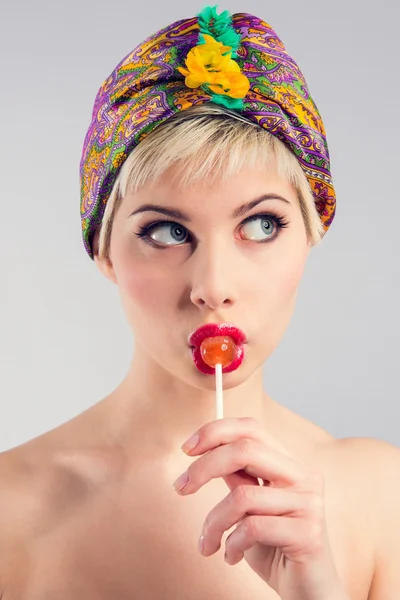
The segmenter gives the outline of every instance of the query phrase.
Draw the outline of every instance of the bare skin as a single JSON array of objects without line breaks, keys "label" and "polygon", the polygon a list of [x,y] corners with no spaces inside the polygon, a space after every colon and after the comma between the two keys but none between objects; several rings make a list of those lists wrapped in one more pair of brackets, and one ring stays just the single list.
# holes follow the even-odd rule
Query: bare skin
[{"label": "bare skin", "polygon": [[[222,480],[214,480],[193,496],[182,498],[173,491],[172,482],[194,460],[181,452],[155,452],[152,445],[137,441],[128,458],[122,447],[108,440],[105,424],[119,400],[118,391],[64,425],[1,455],[4,488],[2,512],[3,539],[1,577],[3,600],[66,600],[123,598],[158,599],[200,599],[212,591],[213,597],[223,600],[279,598],[243,561],[233,567],[224,563],[222,549],[207,559],[197,552],[197,541],[206,515],[229,491]],[[362,477],[360,447],[368,442],[364,440],[336,440],[325,431],[269,399],[270,419],[265,428],[272,429],[288,449],[322,471],[326,482],[326,515],[337,568],[352,600],[367,600],[374,569],[374,541],[371,529],[366,523],[376,518],[374,505],[365,502],[370,486]],[[144,429],[141,421],[138,433]]]},{"label": "bare skin", "polygon": [[[396,584],[398,546],[391,537],[400,493],[391,482],[400,462],[390,446],[375,440],[355,439],[337,440],[317,426],[282,406],[263,391],[262,366],[280,342],[293,314],[298,288],[310,249],[295,188],[275,174],[244,170],[223,183],[182,189],[167,172],[159,182],[123,199],[113,221],[110,256],[100,260],[95,238],[95,262],[101,273],[118,288],[126,316],[135,337],[135,351],[126,378],[110,395],[74,419],[41,436],[0,455],[0,588],[3,600],[202,600],[206,597],[221,600],[275,600],[278,596],[243,560],[232,567],[223,561],[223,548],[206,558],[196,548],[206,515],[230,492],[222,478],[213,479],[191,496],[181,497],[172,488],[174,481],[195,460],[179,450],[184,441],[199,428],[215,419],[215,378],[200,373],[194,366],[188,341],[190,332],[207,322],[232,322],[246,333],[245,359],[238,370],[224,375],[224,416],[230,418],[253,417],[269,435],[322,474],[325,482],[325,506],[329,537],[338,573],[352,600],[392,599]],[[153,231],[158,247],[137,236],[139,228],[160,219],[179,224],[175,233],[165,224]],[[187,219],[168,218],[153,211],[135,212],[149,203],[186,213]],[[289,223],[279,231],[268,216],[260,218],[260,213],[277,214]],[[247,208],[235,217],[234,211],[265,194],[276,195]],[[374,577],[376,594],[368,595]]]}]

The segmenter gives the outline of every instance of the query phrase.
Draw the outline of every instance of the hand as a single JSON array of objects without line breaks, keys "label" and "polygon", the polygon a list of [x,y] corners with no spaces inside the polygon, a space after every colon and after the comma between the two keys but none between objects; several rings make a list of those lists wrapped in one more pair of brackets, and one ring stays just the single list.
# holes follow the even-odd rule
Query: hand
[{"label": "hand", "polygon": [[[236,529],[226,538],[225,555],[228,563],[233,566],[244,558],[251,568],[284,600],[340,600],[348,598],[336,570],[327,532],[325,513],[323,476],[302,459],[290,453],[279,441],[268,434],[254,418],[225,418],[208,423],[197,432],[199,439],[197,446],[190,452],[184,444],[182,448],[189,456],[200,456],[177,481],[181,482],[188,476],[188,483],[179,492],[178,485],[173,487],[182,495],[188,495],[196,492],[212,478],[222,477],[231,491],[207,516],[202,530],[203,556],[210,556],[219,550],[223,533],[236,524]],[[263,481],[261,486],[257,478]]]}]

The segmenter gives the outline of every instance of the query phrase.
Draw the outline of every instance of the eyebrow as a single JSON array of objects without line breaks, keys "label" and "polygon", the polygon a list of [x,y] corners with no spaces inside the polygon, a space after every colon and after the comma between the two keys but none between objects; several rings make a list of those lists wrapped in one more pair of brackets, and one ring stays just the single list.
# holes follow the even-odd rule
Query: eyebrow
[{"label": "eyebrow", "polygon": [[[157,212],[167,216],[187,222],[191,222],[190,217],[185,213],[177,209],[174,209],[150,203],[151,204],[144,204],[130,214],[129,217],[148,211]],[[249,202],[241,205],[241,206],[234,210],[231,216],[234,219],[242,216],[259,204],[264,201],[277,199],[289,204],[291,203],[286,198],[274,193],[268,193]]]}]

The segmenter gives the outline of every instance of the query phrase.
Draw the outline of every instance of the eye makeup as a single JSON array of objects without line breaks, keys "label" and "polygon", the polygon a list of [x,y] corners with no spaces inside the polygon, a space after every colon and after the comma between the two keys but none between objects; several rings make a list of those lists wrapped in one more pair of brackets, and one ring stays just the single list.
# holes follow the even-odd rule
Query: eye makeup
[{"label": "eye makeup", "polygon": [[[166,249],[172,246],[175,247],[191,242],[195,239],[186,227],[174,221],[163,220],[152,221],[145,225],[139,225],[139,231],[134,234],[153,247],[160,249]],[[281,229],[288,227],[289,223],[286,217],[270,211],[268,212],[253,215],[243,220],[239,227],[239,229],[248,223],[259,219],[269,221],[274,225],[274,233],[263,240],[248,240],[257,243],[266,243],[272,241],[278,236]],[[151,233],[163,227],[168,227],[168,225],[171,231],[174,226],[178,231],[178,238],[182,234],[186,234],[183,240],[174,238],[177,243],[165,243],[158,241],[151,237]],[[244,240],[247,238],[241,237],[239,238]]]}]

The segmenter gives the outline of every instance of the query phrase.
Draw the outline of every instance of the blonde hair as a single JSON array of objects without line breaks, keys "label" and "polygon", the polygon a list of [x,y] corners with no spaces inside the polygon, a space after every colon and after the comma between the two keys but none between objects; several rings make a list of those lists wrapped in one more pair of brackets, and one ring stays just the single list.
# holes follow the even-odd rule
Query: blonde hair
[{"label": "blonde hair", "polygon": [[115,182],[108,200],[100,228],[99,241],[99,259],[108,258],[113,220],[123,198],[128,194],[133,193],[146,184],[156,181],[172,164],[176,169],[174,175],[182,186],[189,186],[197,182],[207,181],[211,185],[217,181],[224,181],[245,167],[250,168],[260,166],[267,170],[274,167],[279,175],[289,181],[297,190],[300,207],[309,242],[313,247],[323,238],[324,229],[317,210],[309,183],[294,153],[279,139],[258,125],[250,122],[240,114],[219,105],[210,102],[180,111],[168,119],[143,138],[126,159]]}]

